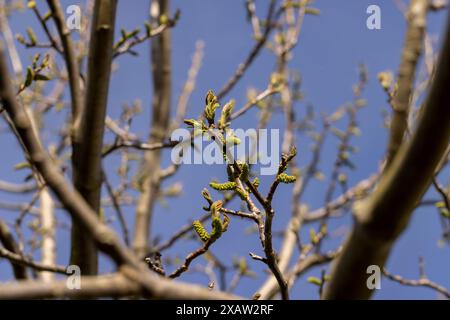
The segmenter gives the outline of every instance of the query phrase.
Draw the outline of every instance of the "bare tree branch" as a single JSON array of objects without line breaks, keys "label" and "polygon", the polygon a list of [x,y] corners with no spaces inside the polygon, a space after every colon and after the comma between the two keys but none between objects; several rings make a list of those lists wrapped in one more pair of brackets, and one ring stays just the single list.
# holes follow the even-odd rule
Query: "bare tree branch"
[{"label": "bare tree branch", "polygon": [[421,278],[416,280],[406,279],[398,275],[396,275],[392,274],[385,269],[383,269],[383,274],[388,278],[393,281],[400,283],[402,285],[416,287],[426,287],[436,291],[444,296],[448,299],[450,299],[450,293],[447,289],[440,285],[430,280],[425,277],[421,277]]},{"label": "bare tree branch", "polygon": [[82,289],[76,290],[68,288],[67,284],[67,280],[63,280],[48,282],[29,281],[17,283],[8,284],[0,286],[0,299],[25,299],[72,298],[83,299],[101,297],[119,297],[136,295],[140,295],[143,291],[141,287],[137,284],[128,280],[124,275],[116,274],[108,275],[85,277],[81,277]]},{"label": "bare tree branch", "polygon": [[248,68],[253,62],[263,48],[267,41],[271,31],[273,30],[273,22],[272,20],[275,12],[276,0],[271,0],[268,11],[266,21],[266,26],[263,33],[262,37],[259,39],[246,58],[238,67],[235,72],[230,78],[217,95],[218,99],[222,99],[225,95],[231,91],[231,90],[242,77],[245,73]]},{"label": "bare tree branch", "polygon": [[[89,53],[86,95],[79,125],[73,143],[73,180],[76,188],[94,211],[99,212],[102,178],[101,171],[102,147],[111,69],[113,49],[114,28],[117,2],[116,0],[97,0],[95,2]],[[93,241],[83,228],[82,228],[73,220],[72,233],[71,263],[80,267],[83,275],[92,275],[97,273],[97,252]]]},{"label": "bare tree branch", "polygon": [[[121,272],[131,281],[139,284],[149,297],[180,299],[184,298],[199,299],[231,299],[237,297],[222,293],[216,292],[197,286],[174,282],[152,274],[145,265],[129,250],[121,243],[116,233],[106,226],[79,193],[71,188],[69,184],[42,147],[33,130],[30,119],[22,106],[16,100],[13,88],[8,77],[8,71],[3,52],[2,44],[0,42],[0,99],[3,103],[5,109],[11,118],[11,123],[16,131],[29,157],[30,162],[42,176],[49,188],[51,188],[75,221],[79,223],[94,240],[98,248],[109,255],[121,267]],[[22,294],[26,292],[37,292],[36,298],[43,297],[48,295],[52,296],[51,283],[47,283],[43,286],[36,287],[27,285],[6,285],[0,286],[0,293],[6,297],[20,297],[20,295],[13,295],[15,286]],[[40,295],[43,290],[45,295]]]},{"label": "bare tree branch", "polygon": [[402,143],[404,135],[408,125],[408,114],[417,66],[422,50],[424,42],[426,23],[426,17],[429,7],[429,0],[412,0],[407,16],[408,26],[405,43],[402,55],[402,58],[398,73],[398,89],[393,99],[393,117],[390,126],[390,136],[388,149],[386,169],[388,168],[400,147]]},{"label": "bare tree branch", "polygon": [[413,211],[420,199],[431,183],[436,169],[448,146],[450,135],[450,126],[442,126],[442,119],[450,119],[450,95],[446,85],[450,82],[450,23],[446,33],[435,77],[429,94],[423,108],[418,125],[410,141],[402,146],[392,164],[386,171],[377,188],[370,198],[355,206],[355,223],[344,245],[342,254],[335,260],[330,280],[323,295],[325,299],[350,298],[369,298],[373,292],[366,287],[366,270],[369,265],[384,266],[393,245],[398,237],[406,227]]},{"label": "bare tree branch", "polygon": [[37,187],[35,182],[34,181],[26,183],[18,184],[12,183],[5,181],[1,181],[0,179],[0,190],[5,192],[18,193],[27,193],[31,192],[36,191]]},{"label": "bare tree branch", "polygon": [[5,4],[5,0],[0,0],[0,29],[2,33],[5,40],[6,44],[11,60],[13,69],[16,77],[21,79],[23,69],[19,54],[14,43],[14,38],[10,27],[8,22],[8,18],[5,11],[6,7]]},{"label": "bare tree branch", "polygon": [[[56,241],[55,237],[56,233],[56,225],[54,207],[54,203],[49,191],[45,187],[42,191],[40,195],[40,207],[41,225],[42,239],[41,254],[42,258],[41,260],[43,265],[54,265],[56,262]],[[45,281],[51,281],[54,277],[53,273],[49,272],[41,272],[41,278]]]},{"label": "bare tree branch", "polygon": [[[10,251],[6,249],[0,247],[0,257],[6,258],[14,264],[19,265],[23,267],[29,267],[37,271],[42,271],[47,272],[52,274],[55,273],[66,274],[66,268],[61,266],[43,263],[38,263],[31,260],[16,253]],[[47,276],[43,276],[43,282],[48,282],[53,279]]]},{"label": "bare tree branch", "polygon": [[[169,125],[169,121],[171,102],[171,81],[171,37],[170,28],[166,30],[151,40],[151,51],[153,82],[152,121],[149,144],[162,143],[166,138]],[[161,149],[145,153],[141,171],[142,175],[141,179],[142,190],[136,210],[136,220],[135,224],[133,246],[138,256],[143,258],[148,251],[149,246],[152,214],[155,201],[159,192],[161,179],[160,175]],[[169,0],[153,0],[151,4],[152,21],[158,21],[161,15],[169,16]]]},{"label": "bare tree branch", "polygon": [[[46,0],[51,10],[53,18],[55,21],[62,45],[69,79],[71,98],[72,122],[73,126],[72,130],[77,130],[77,123],[81,114],[83,101],[82,98],[82,94],[80,82],[80,74],[78,58],[70,34],[70,30],[67,28],[64,13],[60,3],[58,0]],[[58,51],[58,46],[54,48]]]},{"label": "bare tree branch", "polygon": [[[15,240],[8,227],[4,221],[0,220],[0,242],[4,247],[8,251],[15,255],[18,255],[20,258],[20,251],[18,246]],[[14,260],[10,260],[16,279],[27,279],[28,277],[25,267],[21,264]],[[7,258],[3,249],[0,253],[0,256]]]}]

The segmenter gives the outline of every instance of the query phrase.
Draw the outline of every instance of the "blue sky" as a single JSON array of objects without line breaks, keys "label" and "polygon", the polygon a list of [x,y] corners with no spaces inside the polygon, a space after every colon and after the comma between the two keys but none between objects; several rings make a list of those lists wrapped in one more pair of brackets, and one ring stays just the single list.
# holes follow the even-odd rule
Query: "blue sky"
[{"label": "blue sky", "polygon": [[[358,79],[357,66],[363,62],[369,70],[369,81],[363,96],[369,103],[358,115],[358,122],[363,135],[352,140],[359,152],[351,157],[357,168],[348,174],[350,186],[375,172],[385,152],[387,135],[383,125],[382,111],[387,110],[386,97],[376,78],[378,72],[386,70],[397,71],[405,29],[405,21],[393,1],[358,0],[336,1],[317,0],[314,5],[322,11],[319,17],[307,16],[299,42],[290,65],[301,73],[304,100],[295,106],[297,114],[302,115],[307,105],[313,105],[317,112],[330,112],[352,99],[352,86]],[[247,23],[243,0],[173,0],[171,10],[181,9],[181,18],[173,31],[173,105],[175,105],[189,68],[196,41],[201,40],[205,42],[205,54],[195,90],[190,101],[187,118],[197,117],[202,110],[205,92],[209,89],[219,90],[246,56],[253,45],[251,26]],[[418,255],[425,257],[427,275],[449,289],[450,254],[448,245],[438,246],[440,227],[437,211],[432,208],[423,208],[416,211],[408,228],[397,243],[387,264],[390,271],[408,278],[418,278]],[[164,239],[181,226],[201,215],[203,202],[200,193],[212,178],[223,179],[227,176],[223,166],[187,165],[181,167],[177,175],[165,182],[165,187],[177,181],[183,181],[183,192],[180,198],[170,201],[168,207],[156,205],[152,233]],[[140,57],[122,56],[117,60],[118,68],[112,76],[108,109],[108,114],[113,118],[119,116],[123,103],[130,103],[137,98],[141,99],[144,111],[133,124],[133,131],[145,138],[148,134],[152,92],[148,43],[137,48]],[[261,263],[248,259],[248,252],[262,253],[257,236],[244,234],[251,222],[232,219],[229,231],[211,248],[212,252],[230,264],[232,255],[246,257],[250,266],[259,276],[255,279],[244,279],[235,292],[250,297],[265,279]],[[274,56],[269,51],[264,51],[233,90],[225,99],[235,98],[238,106],[245,104],[247,88],[264,89],[275,64]],[[327,177],[324,182],[314,181],[302,198],[313,209],[323,206],[328,176],[336,155],[336,140],[329,136],[321,159],[320,168]],[[13,171],[13,166],[24,159],[12,135],[0,134],[0,141],[4,151],[1,158],[0,179],[21,182],[26,173]],[[148,0],[119,1],[117,28],[133,29],[142,26],[148,15]],[[437,294],[427,289],[404,287],[383,279],[381,288],[374,297],[380,299],[435,299]],[[273,202],[277,213],[274,223],[274,230],[282,230],[290,215],[290,186],[281,186]],[[320,276],[320,267],[309,272],[298,281],[292,292],[292,299],[314,299],[318,298],[317,287],[306,282],[307,276]],[[23,32],[29,26],[40,30],[34,17],[29,12],[15,13],[10,22],[14,33]],[[368,30],[366,26],[366,8],[372,4],[380,5],[382,12],[382,30]],[[68,258],[68,230],[60,230],[58,234],[58,263],[65,264]],[[446,14],[429,14],[429,32],[434,35],[441,34]],[[298,136],[299,162],[304,165],[310,160],[309,140]],[[193,241],[179,242],[170,252],[182,258],[199,244]],[[253,110],[232,124],[234,128],[250,127],[257,122],[257,112]],[[62,124],[62,115],[49,115],[46,130],[53,134]],[[180,279],[206,285],[209,281],[203,274],[187,273]],[[351,220],[348,214],[342,218],[330,221],[330,230],[349,226]],[[0,260],[0,280],[10,278],[10,267],[4,260]],[[270,127],[283,129],[284,124],[282,115],[274,115]],[[108,171],[117,168],[119,156],[113,156],[105,164]],[[12,222],[17,214],[0,209],[0,218]],[[24,49],[19,46],[23,63],[27,63],[33,51]],[[266,1],[255,0],[259,15],[264,17]],[[11,202],[24,199],[1,193],[0,200]],[[134,210],[128,207],[125,211],[132,230]],[[342,240],[342,236],[328,242],[326,248],[334,248]],[[112,270],[108,260],[102,259],[101,269],[105,271]],[[58,211],[58,220],[67,221],[66,214]],[[306,226],[301,236],[306,239],[310,226]],[[264,179],[262,189],[267,191],[269,180]],[[169,152],[165,151],[165,166],[169,163]],[[62,1],[63,5],[76,4],[76,1]],[[46,143],[52,142],[50,134],[44,137]],[[239,204],[234,202],[229,207],[238,209]],[[206,262],[201,258],[192,265]],[[107,216],[113,216],[114,212],[106,210]],[[275,247],[279,248],[279,239],[275,239]],[[448,182],[443,175],[442,183]]]}]

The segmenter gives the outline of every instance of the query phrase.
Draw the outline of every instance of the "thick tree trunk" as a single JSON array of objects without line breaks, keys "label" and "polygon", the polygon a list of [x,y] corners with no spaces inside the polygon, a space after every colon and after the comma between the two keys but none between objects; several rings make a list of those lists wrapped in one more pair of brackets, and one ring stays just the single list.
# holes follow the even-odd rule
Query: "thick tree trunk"
[{"label": "thick tree trunk", "polygon": [[405,229],[416,205],[430,185],[436,169],[448,146],[450,138],[450,92],[447,87],[450,82],[450,22],[445,36],[442,50],[431,89],[420,116],[418,126],[410,140],[402,145],[389,168],[384,174],[377,188],[369,199],[355,206],[355,224],[344,245],[342,253],[333,264],[331,278],[325,289],[323,299],[369,299],[373,292],[367,286],[367,267],[371,265],[384,266],[391,250],[398,237]]},{"label": "thick tree trunk", "polygon": [[[101,170],[101,156],[110,76],[113,52],[114,29],[117,0],[96,0],[91,33],[88,67],[87,85],[83,108],[79,125],[74,135],[72,160],[73,164],[73,179],[76,188],[93,210],[98,213],[100,209],[100,200],[102,179]],[[97,249],[91,236],[77,221],[73,219],[72,231],[71,264],[79,266],[83,275],[96,275],[98,266]]]}]

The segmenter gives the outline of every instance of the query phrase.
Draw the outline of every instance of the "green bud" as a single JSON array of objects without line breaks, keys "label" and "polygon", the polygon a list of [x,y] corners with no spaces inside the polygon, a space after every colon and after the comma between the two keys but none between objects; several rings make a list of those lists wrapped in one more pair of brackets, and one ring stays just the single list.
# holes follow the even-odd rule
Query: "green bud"
[{"label": "green bud", "polygon": [[202,195],[207,202],[208,200],[208,203],[212,203],[212,201],[213,203],[212,198],[208,190],[209,189],[204,188],[202,191]]},{"label": "green bud", "polygon": [[33,69],[37,69],[37,64],[40,58],[40,54],[38,53],[39,54],[35,54],[33,57],[32,63],[33,67]]},{"label": "green bud", "polygon": [[36,46],[37,40],[36,36],[32,28],[27,28],[27,30],[26,31],[30,41],[30,44],[34,46],[35,44]]},{"label": "green bud", "polygon": [[239,178],[242,182],[246,182],[248,180],[250,172],[248,164],[244,162],[239,162],[238,165],[241,171]]},{"label": "green bud", "polygon": [[228,122],[235,105],[235,101],[233,99],[223,106],[221,114],[218,125],[220,129],[224,129],[226,127],[227,123]]},{"label": "green bud", "polygon": [[48,11],[43,17],[43,21],[45,21],[49,20],[52,16],[52,12],[50,11]]},{"label": "green bud", "polygon": [[20,34],[17,34],[16,37],[17,41],[22,44],[25,44],[26,42],[25,38]]},{"label": "green bud", "polygon": [[309,232],[309,235],[311,243],[315,245],[316,244],[319,242],[319,237],[316,232],[312,227]]},{"label": "green bud", "polygon": [[343,184],[347,182],[347,176],[345,174],[341,173],[340,175],[339,173],[338,179],[339,183]]},{"label": "green bud", "polygon": [[314,15],[314,16],[318,16],[322,13],[321,12],[320,10],[316,8],[311,8],[311,7],[309,8],[305,8],[305,14]]},{"label": "green bud", "polygon": [[241,143],[241,140],[237,137],[234,135],[229,135],[229,133],[226,137],[226,144],[240,145],[239,144]]},{"label": "green bud", "polygon": [[34,70],[33,72],[32,68],[28,67],[27,70],[27,72],[24,84],[23,85],[25,88],[30,86],[34,78]]},{"label": "green bud", "polygon": [[211,204],[211,209],[210,207],[212,217],[214,218],[219,217],[220,213],[220,211],[221,207],[222,209],[223,201],[219,200],[217,201],[216,201]]},{"label": "green bud", "polygon": [[220,106],[218,102],[217,98],[212,90],[209,90],[205,98],[206,105],[204,111],[205,118],[207,119],[210,125],[214,124],[215,112]]},{"label": "green bud", "polygon": [[216,240],[222,235],[223,229],[222,223],[219,217],[214,217],[212,221],[212,225],[213,229],[210,236],[211,240],[214,241]]},{"label": "green bud", "polygon": [[51,80],[48,76],[41,74],[37,74],[34,76],[34,80],[37,81],[47,81]]},{"label": "green bud", "polygon": [[321,286],[322,284],[322,280],[316,277],[311,277],[313,276],[309,277],[308,276],[307,281],[310,283],[314,284],[318,286]]},{"label": "green bud", "polygon": [[241,258],[238,263],[239,272],[242,274],[245,274],[247,272],[248,268],[247,262],[245,258]]},{"label": "green bud", "polygon": [[167,15],[164,14],[159,17],[159,21],[161,25],[167,24],[169,21],[169,17],[168,19]]},{"label": "green bud", "polygon": [[190,127],[200,129],[198,128],[203,128],[202,123],[200,121],[193,119],[185,119],[184,122],[186,124]]},{"label": "green bud", "polygon": [[151,23],[146,22],[145,24],[146,34],[147,37],[150,37],[152,32],[152,28],[150,24]]},{"label": "green bud", "polygon": [[222,224],[222,232],[226,232],[230,221],[230,218],[228,217],[229,216],[224,214],[224,218]]}]

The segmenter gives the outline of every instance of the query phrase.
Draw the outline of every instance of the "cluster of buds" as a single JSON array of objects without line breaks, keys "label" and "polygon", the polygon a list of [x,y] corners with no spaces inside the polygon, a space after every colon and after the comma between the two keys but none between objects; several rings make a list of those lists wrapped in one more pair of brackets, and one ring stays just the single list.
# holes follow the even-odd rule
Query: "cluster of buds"
[{"label": "cluster of buds", "polygon": [[220,210],[222,208],[223,202],[219,200],[212,203],[210,209],[212,220],[212,224],[211,222],[212,230],[210,234],[208,232],[200,221],[197,220],[193,222],[193,227],[200,239],[204,242],[209,242],[214,243],[223,233],[227,231],[228,226],[230,220],[228,216],[224,214],[223,216],[223,220],[221,219]]}]

